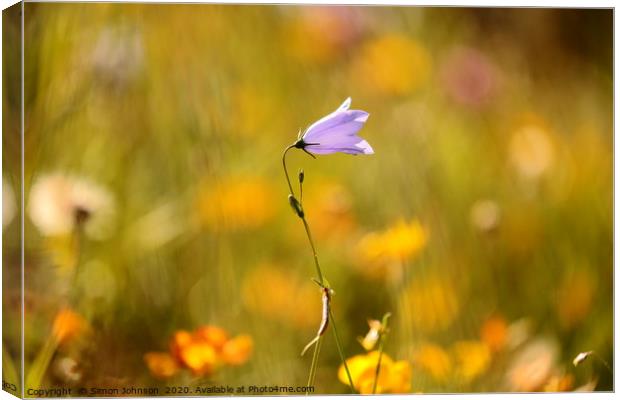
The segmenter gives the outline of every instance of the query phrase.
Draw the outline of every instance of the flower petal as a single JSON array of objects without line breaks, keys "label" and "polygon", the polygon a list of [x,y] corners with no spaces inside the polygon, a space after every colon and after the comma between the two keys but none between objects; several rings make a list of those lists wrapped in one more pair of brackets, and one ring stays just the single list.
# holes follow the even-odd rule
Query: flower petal
[{"label": "flower petal", "polygon": [[354,135],[361,129],[368,118],[368,113],[356,110],[352,110],[333,117],[331,121],[327,121],[320,126],[307,131],[306,132],[303,137],[306,143],[320,143],[322,144],[331,139],[339,140],[340,137]]},{"label": "flower petal", "polygon": [[314,143],[321,137],[330,134],[329,130],[336,127],[346,124],[351,124],[357,128],[351,133],[355,133],[360,129],[366,121],[368,117],[368,113],[360,110],[349,110],[351,99],[349,96],[338,109],[312,124],[305,132],[303,136],[304,140],[308,143]]},{"label": "flower petal", "polygon": [[338,152],[355,155],[360,154],[374,154],[374,151],[367,141],[362,139],[358,136],[349,136],[344,139],[332,144],[322,144],[312,145],[310,144],[306,146],[306,150],[312,153],[321,155],[330,154]]}]

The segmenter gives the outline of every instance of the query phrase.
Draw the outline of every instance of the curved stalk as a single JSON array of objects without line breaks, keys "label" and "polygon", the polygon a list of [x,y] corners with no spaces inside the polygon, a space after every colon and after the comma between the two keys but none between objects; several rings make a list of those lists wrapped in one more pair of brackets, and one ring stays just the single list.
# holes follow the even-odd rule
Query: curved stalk
[{"label": "curved stalk", "polygon": [[[324,276],[321,269],[318,256],[309,225],[306,219],[303,210],[303,203],[299,202],[300,212],[297,212],[298,217],[301,219],[312,251],[319,284],[324,287]],[[354,385],[349,370],[342,348],[331,309],[330,312],[331,326],[333,330],[340,358],[345,368],[349,383],[352,392],[355,393]],[[308,382],[308,386],[313,386],[317,368],[321,344],[323,338],[320,337],[315,346]],[[289,150],[297,146],[293,144],[284,149],[282,156],[282,163],[290,194],[295,199],[295,195],[286,164],[286,156]],[[300,194],[301,192],[301,183],[300,181]]]}]

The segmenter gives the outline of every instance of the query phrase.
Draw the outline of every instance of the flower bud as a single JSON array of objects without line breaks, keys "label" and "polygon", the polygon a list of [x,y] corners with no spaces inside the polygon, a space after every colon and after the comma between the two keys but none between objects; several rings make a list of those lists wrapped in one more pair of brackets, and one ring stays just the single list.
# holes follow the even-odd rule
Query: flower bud
[{"label": "flower bud", "polygon": [[586,351],[588,352],[583,352],[578,354],[573,361],[573,363],[575,367],[577,366],[586,360],[593,352],[594,351]]},{"label": "flower bud", "polygon": [[288,198],[291,206],[298,216],[298,217],[302,218],[304,217],[304,213],[300,203],[299,202],[292,194],[289,194]]}]

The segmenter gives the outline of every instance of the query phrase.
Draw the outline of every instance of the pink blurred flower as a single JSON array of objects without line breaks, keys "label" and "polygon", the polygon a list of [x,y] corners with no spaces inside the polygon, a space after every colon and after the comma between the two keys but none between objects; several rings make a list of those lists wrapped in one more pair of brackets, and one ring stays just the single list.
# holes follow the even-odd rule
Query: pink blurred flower
[{"label": "pink blurred flower", "polygon": [[455,47],[450,53],[444,62],[441,71],[441,78],[444,88],[452,100],[464,106],[474,108],[481,108],[488,104],[490,99],[495,95],[498,81],[498,74],[496,68],[486,55],[475,49],[464,47]]}]

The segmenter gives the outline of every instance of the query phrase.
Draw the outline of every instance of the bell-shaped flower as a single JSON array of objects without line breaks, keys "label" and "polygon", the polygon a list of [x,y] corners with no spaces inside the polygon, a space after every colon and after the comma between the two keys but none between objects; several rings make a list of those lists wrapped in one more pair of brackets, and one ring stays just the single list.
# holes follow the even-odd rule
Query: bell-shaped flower
[{"label": "bell-shaped flower", "polygon": [[321,155],[330,154],[338,152],[355,155],[360,154],[374,154],[374,151],[368,142],[357,135],[358,131],[363,127],[369,116],[367,112],[359,110],[349,110],[351,103],[351,98],[347,98],[341,106],[335,111],[312,124],[303,134],[299,140],[295,143],[295,147],[299,148],[311,153]]}]

